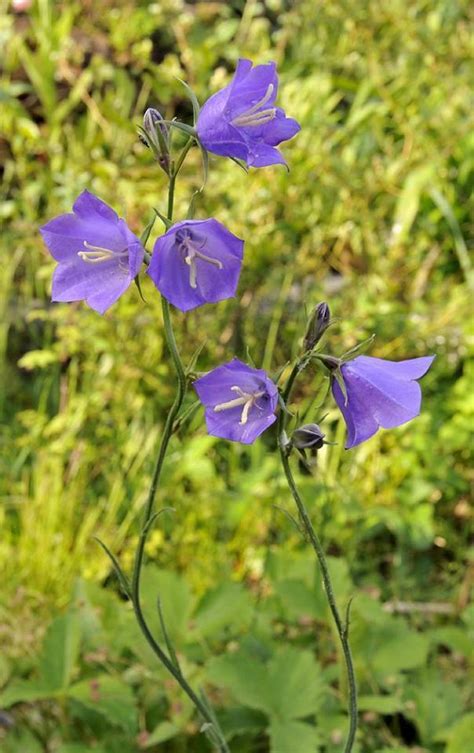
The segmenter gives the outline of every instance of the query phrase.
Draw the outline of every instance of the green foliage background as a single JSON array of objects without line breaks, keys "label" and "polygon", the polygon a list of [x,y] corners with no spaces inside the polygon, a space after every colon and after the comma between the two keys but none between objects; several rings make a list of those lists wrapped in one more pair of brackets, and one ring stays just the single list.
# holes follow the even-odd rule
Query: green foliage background
[{"label": "green foliage background", "polygon": [[[353,595],[352,638],[362,696],[359,753],[470,753],[474,736],[467,672],[474,613],[469,603],[469,445],[474,407],[468,337],[472,332],[472,273],[468,250],[474,153],[469,3],[458,0],[360,0],[319,0],[108,2],[39,0],[24,14],[0,2],[0,77],[1,251],[0,301],[1,531],[0,705],[8,709],[15,726],[0,732],[7,753],[207,750],[185,700],[150,657],[116,588],[109,564],[91,537],[98,534],[129,567],[156,444],[173,389],[154,289],[144,280],[145,306],[133,288],[103,319],[82,305],[51,305],[49,295],[53,263],[41,243],[37,226],[69,207],[86,186],[114,206],[138,233],[150,218],[152,207],[165,208],[165,181],[135,132],[148,105],[189,121],[192,111],[176,76],[188,81],[201,101],[227,82],[239,55],[261,63],[275,58],[281,72],[280,103],[302,123],[302,133],[283,148],[292,171],[275,168],[242,173],[233,163],[213,158],[208,186],[197,207],[198,216],[216,216],[246,241],[245,266],[238,299],[175,317],[181,347],[188,360],[198,343],[205,342],[199,365],[202,371],[237,354],[275,370],[296,354],[308,307],[325,298],[339,321],[328,346],[339,353],[375,332],[373,355],[394,359],[436,353],[436,362],[423,382],[424,404],[421,418],[393,432],[382,432],[352,453],[343,451],[344,427],[332,405],[324,426],[336,445],[322,451],[316,476],[300,478],[315,523],[329,552],[341,609]],[[269,434],[249,449],[208,438],[198,414],[186,433],[174,439],[157,504],[177,508],[174,517],[162,517],[148,544],[147,597],[151,615],[159,592],[179,654],[195,684],[205,684],[237,753],[336,753],[344,731],[344,684],[339,682],[337,649],[313,561],[288,519],[274,508],[292,509]],[[178,188],[177,218],[202,180],[197,149]],[[315,416],[323,385],[311,373],[298,398]],[[419,610],[395,616],[396,602],[418,602]]]}]

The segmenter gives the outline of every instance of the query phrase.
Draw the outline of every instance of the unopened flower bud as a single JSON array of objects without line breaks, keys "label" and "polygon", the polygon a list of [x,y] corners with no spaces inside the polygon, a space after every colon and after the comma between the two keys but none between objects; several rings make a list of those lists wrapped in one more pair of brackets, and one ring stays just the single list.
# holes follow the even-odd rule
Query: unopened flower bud
[{"label": "unopened flower bud", "polygon": [[304,340],[304,347],[305,351],[312,350],[319,341],[326,330],[330,326],[331,316],[329,307],[326,302],[320,302],[314,309],[310,317],[307,328]]},{"label": "unopened flower bud", "polygon": [[295,430],[292,437],[293,446],[298,450],[313,449],[320,450],[324,443],[325,435],[317,424],[311,423],[302,426]]},{"label": "unopened flower bud", "polygon": [[144,143],[152,149],[160,165],[166,173],[169,173],[170,158],[169,145],[169,130],[160,112],[154,108],[148,108],[145,113],[143,119],[143,129],[141,139]]}]

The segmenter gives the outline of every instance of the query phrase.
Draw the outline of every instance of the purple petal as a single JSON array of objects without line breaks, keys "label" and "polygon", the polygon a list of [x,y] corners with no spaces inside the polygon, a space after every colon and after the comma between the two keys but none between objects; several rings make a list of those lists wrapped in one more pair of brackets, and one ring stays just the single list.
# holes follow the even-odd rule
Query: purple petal
[{"label": "purple petal", "polygon": [[79,262],[64,263],[57,266],[53,275],[52,300],[58,302],[68,302],[80,300],[86,300],[91,307],[102,314],[111,306],[130,285],[131,279],[127,272],[121,272],[114,261],[102,263],[99,276],[96,266]]},{"label": "purple petal", "polygon": [[282,155],[277,149],[262,142],[263,143],[253,143],[250,148],[250,153],[247,161],[249,166],[258,167],[262,167],[277,164],[281,164],[286,165],[286,161]]},{"label": "purple petal", "polygon": [[336,402],[345,420],[348,432],[345,447],[349,449],[365,441],[375,434],[379,428],[376,421],[368,409],[365,402],[360,402],[357,394],[349,390],[345,379],[348,396],[348,400],[346,405],[344,396],[337,382],[334,380],[332,384],[332,391]]},{"label": "purple petal", "polygon": [[84,219],[89,220],[95,219],[104,220],[109,223],[117,223],[119,219],[117,214],[112,208],[99,198],[87,190],[84,190],[76,200],[73,206],[73,210],[75,214]]},{"label": "purple petal", "polygon": [[[253,369],[235,357],[231,362],[216,368],[193,383],[201,402],[207,406],[213,407],[218,404],[229,400],[233,398],[231,387],[237,385],[247,392],[257,391],[267,379],[266,374],[263,370]],[[240,418],[240,409],[238,412]]]},{"label": "purple petal", "polygon": [[276,146],[282,142],[290,139],[301,130],[300,124],[292,118],[289,118],[285,116],[283,111],[279,109],[276,117],[265,126],[264,141],[271,146]]},{"label": "purple petal", "polygon": [[427,372],[436,356],[430,356],[422,357],[400,361],[394,361],[361,355],[348,364],[357,365],[357,370],[361,373],[369,374],[376,370],[381,371],[391,377],[403,380],[412,380],[422,378]]},{"label": "purple petal", "polygon": [[[175,225],[156,241],[152,258],[147,272],[162,295],[180,310],[187,311],[205,303],[214,303],[234,296],[239,280],[243,254],[243,242],[214,219],[195,221],[188,220]],[[198,253],[189,265],[186,260],[190,261],[181,243],[180,235],[184,231],[189,234],[189,239]],[[194,282],[192,269],[196,270]]]},{"label": "purple petal", "polygon": [[205,414],[206,424],[210,435],[246,444],[251,444],[270,426],[276,421],[276,416],[272,414],[264,416],[261,418],[249,419],[247,423],[243,425],[239,423],[241,411],[236,410],[228,411],[233,413],[232,420],[229,417],[225,418],[221,414],[215,413],[211,410],[206,410]]},{"label": "purple petal", "polygon": [[[269,107],[273,106],[277,95],[278,87],[278,80],[275,63],[272,62],[268,64],[256,66],[248,71],[245,75],[241,75],[233,80],[229,94],[226,111],[229,115],[231,119],[236,117],[252,107],[265,97],[270,86],[274,87],[271,94],[264,106]],[[242,61],[248,64],[251,61]]]},{"label": "purple petal", "polygon": [[90,219],[80,218],[73,214],[64,214],[52,220],[40,228],[41,234],[50,252],[55,259],[60,262],[69,260],[85,249],[84,241],[96,246],[101,246],[117,252],[122,251],[124,247],[124,240],[118,223],[111,223],[107,220],[95,217]]},{"label": "purple petal", "polygon": [[[206,408],[205,415],[207,427],[210,434],[234,441],[250,444],[276,420],[275,412],[278,400],[278,391],[276,386],[268,377],[265,371],[251,368],[236,358],[230,362],[218,367],[194,383],[197,394]],[[239,392],[236,387],[242,392],[256,398],[247,410],[245,422],[241,423],[243,415],[243,404],[232,407],[223,407],[222,403],[229,403],[239,397]],[[221,410],[214,410],[218,405]]]},{"label": "purple petal", "polygon": [[420,413],[421,399],[421,389],[415,380],[425,374],[433,360],[433,356],[396,362],[364,356],[360,356],[342,366],[341,371],[347,394],[346,405],[341,390],[335,379],[332,386],[334,396],[347,424],[348,431],[347,448],[353,447],[373,435],[378,428],[394,428],[416,417]]}]

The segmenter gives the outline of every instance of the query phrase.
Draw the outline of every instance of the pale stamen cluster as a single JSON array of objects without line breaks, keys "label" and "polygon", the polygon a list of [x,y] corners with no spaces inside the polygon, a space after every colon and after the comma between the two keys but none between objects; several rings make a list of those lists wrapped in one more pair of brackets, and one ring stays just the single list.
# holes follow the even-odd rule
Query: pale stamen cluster
[{"label": "pale stamen cluster", "polygon": [[261,100],[260,100],[247,110],[236,117],[231,121],[232,125],[239,127],[254,126],[259,126],[271,121],[276,116],[276,108],[272,107],[263,110],[259,109],[265,105],[271,98],[274,90],[274,84],[269,84],[265,94]]},{"label": "pale stamen cluster", "polygon": [[84,261],[93,264],[101,263],[117,257],[122,258],[127,256],[127,250],[125,249],[119,252],[113,251],[104,247],[92,245],[86,241],[83,241],[83,245],[90,250],[86,251],[80,251],[76,254]]},{"label": "pale stamen cluster", "polygon": [[231,391],[235,392],[240,396],[232,400],[219,404],[214,407],[214,412],[219,412],[241,406],[243,406],[239,424],[244,426],[247,422],[250,409],[255,406],[257,400],[266,393],[263,391],[259,391],[252,393],[245,392],[238,386],[231,386]]},{"label": "pale stamen cluster", "polygon": [[199,259],[215,266],[222,271],[223,265],[221,261],[205,254],[200,250],[206,245],[206,238],[198,245],[188,233],[180,243],[180,249],[185,252],[184,262],[190,267],[190,284],[191,288],[196,289],[197,285],[197,272],[196,259]]}]

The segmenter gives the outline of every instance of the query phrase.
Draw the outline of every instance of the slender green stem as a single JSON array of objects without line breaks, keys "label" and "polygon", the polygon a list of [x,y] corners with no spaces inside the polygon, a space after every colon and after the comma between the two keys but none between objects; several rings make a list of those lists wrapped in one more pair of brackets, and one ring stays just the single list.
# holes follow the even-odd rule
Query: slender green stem
[{"label": "slender green stem", "polygon": [[[343,753],[350,753],[354,745],[358,722],[357,699],[357,687],[352,656],[349,643],[349,607],[347,611],[346,620],[343,624],[336,602],[333,587],[324,551],[319,538],[312,524],[303,500],[299,492],[291,469],[287,442],[285,434],[285,429],[287,418],[284,410],[280,409],[278,425],[278,438],[281,460],[286,479],[299,513],[300,519],[318,559],[329,606],[337,629],[345,661],[349,692],[349,729]],[[309,360],[304,356],[295,362],[282,394],[283,400],[286,405],[297,376],[305,367]]]},{"label": "slender green stem", "polygon": [[[142,609],[140,593],[140,582],[147,534],[153,517],[155,500],[164,461],[173,430],[186,393],[186,375],[177,345],[172,325],[169,303],[162,297],[162,310],[165,338],[177,377],[177,388],[175,397],[167,416],[159,445],[151,483],[145,507],[140,535],[135,556],[131,585],[131,599],[138,624],[149,645],[159,660],[176,680],[192,702],[202,717],[208,737],[220,753],[231,753],[213,714],[208,707],[194,691],[183,675],[178,663],[173,660],[173,654],[169,657],[158,643],[151,632]],[[178,159],[169,181],[168,204],[167,216],[170,221],[173,215],[175,183],[177,175],[192,142],[191,138]]]}]

